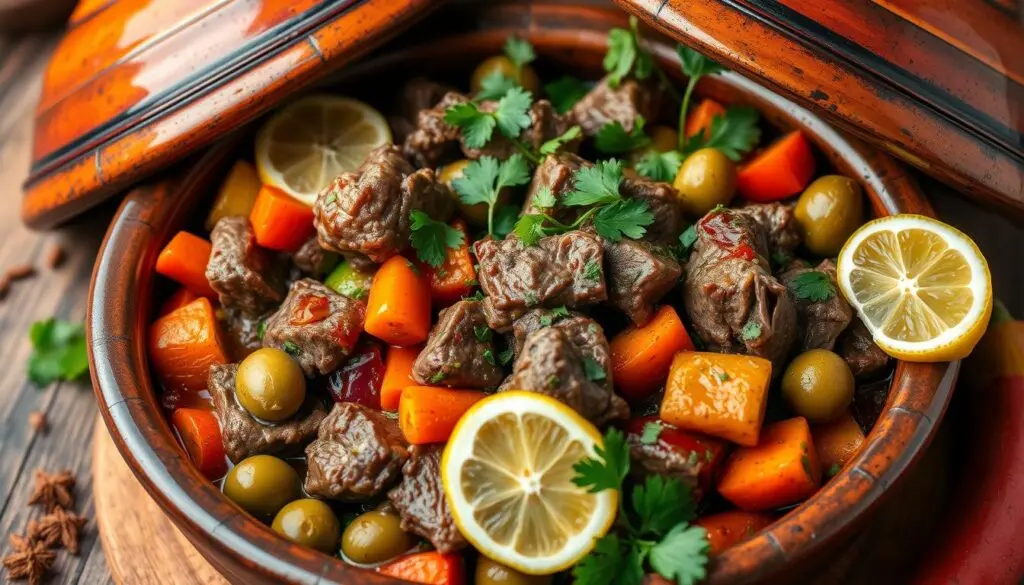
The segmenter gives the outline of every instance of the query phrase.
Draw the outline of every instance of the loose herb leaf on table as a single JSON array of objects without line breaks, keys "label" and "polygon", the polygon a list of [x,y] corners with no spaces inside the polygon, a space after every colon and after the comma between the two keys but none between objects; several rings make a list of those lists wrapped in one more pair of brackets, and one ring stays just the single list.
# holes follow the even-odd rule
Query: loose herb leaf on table
[{"label": "loose herb leaf on table", "polygon": [[28,363],[28,377],[33,384],[42,387],[58,380],[72,381],[80,379],[88,372],[88,361],[84,326],[80,323],[75,323],[52,318],[36,322],[31,326],[30,335],[33,351]]}]

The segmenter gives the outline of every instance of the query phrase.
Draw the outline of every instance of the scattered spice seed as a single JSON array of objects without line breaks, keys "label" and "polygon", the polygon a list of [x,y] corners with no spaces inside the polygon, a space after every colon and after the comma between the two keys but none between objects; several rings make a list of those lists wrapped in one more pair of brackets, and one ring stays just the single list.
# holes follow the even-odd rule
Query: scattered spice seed
[{"label": "scattered spice seed", "polygon": [[39,411],[32,411],[28,417],[28,422],[31,428],[37,433],[46,432],[47,428],[47,421],[44,413]]},{"label": "scattered spice seed", "polygon": [[49,550],[44,543],[12,533],[9,538],[12,552],[2,558],[2,563],[7,571],[7,579],[12,580],[27,580],[30,585],[40,585],[45,574],[52,566],[56,557],[55,553]]},{"label": "scattered spice seed", "polygon": [[46,265],[50,270],[54,270],[60,267],[63,263],[66,257],[64,249],[58,244],[53,244],[49,249],[46,258]]},{"label": "scattered spice seed", "polygon": [[41,469],[37,469],[34,474],[35,488],[28,502],[31,505],[41,505],[45,511],[49,512],[58,507],[70,510],[74,509],[74,497],[72,491],[75,484],[75,477],[68,469],[54,474],[47,473]]},{"label": "scattered spice seed", "polygon": [[36,272],[35,268],[30,264],[25,263],[8,268],[6,274],[6,278],[10,281],[16,281],[28,278],[34,276]]},{"label": "scattered spice seed", "polygon": [[62,508],[57,507],[50,513],[38,520],[38,522],[32,521],[29,525],[29,537],[37,540],[52,548],[59,545],[75,556],[79,551],[79,534],[88,520],[72,511],[67,511]]}]

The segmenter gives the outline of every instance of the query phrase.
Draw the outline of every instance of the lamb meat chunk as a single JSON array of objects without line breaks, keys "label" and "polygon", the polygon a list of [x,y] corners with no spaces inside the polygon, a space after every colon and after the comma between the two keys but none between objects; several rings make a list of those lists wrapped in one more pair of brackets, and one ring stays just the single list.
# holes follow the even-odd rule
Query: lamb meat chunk
[{"label": "lamb meat chunk", "polygon": [[577,345],[564,329],[552,326],[535,331],[528,336],[521,352],[514,365],[513,372],[501,386],[500,391],[513,389],[537,392],[558,399],[598,426],[610,421],[626,419],[629,415],[629,408],[625,401],[613,392],[610,369],[603,370],[600,363],[587,363],[591,358],[579,350]]},{"label": "lamb meat chunk", "polygon": [[[547,213],[564,223],[570,223],[576,219],[580,212],[580,208],[565,207],[558,204],[566,194],[574,190],[574,175],[580,168],[592,166],[589,162],[574,154],[561,152],[554,155],[545,157],[537,169],[530,184],[523,208],[523,214],[538,213]],[[550,190],[556,200],[556,206],[552,209],[546,209],[538,207],[534,204],[538,193],[545,188]]]},{"label": "lamb meat chunk", "polygon": [[364,301],[351,299],[336,293],[321,283],[311,279],[300,279],[293,284],[285,301],[277,311],[267,319],[262,346],[280,348],[293,356],[308,377],[329,374],[338,367],[351,352],[363,328],[366,306]]},{"label": "lamb meat chunk", "polygon": [[645,443],[641,440],[642,436],[635,433],[626,433],[626,441],[630,449],[630,458],[633,463],[631,470],[642,479],[647,475],[659,475],[669,478],[677,478],[684,484],[690,487],[694,495],[695,500],[699,501],[703,495],[700,488],[699,477],[702,466],[709,465],[702,452],[697,458],[691,457],[691,453],[685,453],[678,449],[671,448],[662,441],[656,441],[652,443]]},{"label": "lamb meat chunk", "polygon": [[390,418],[381,412],[355,403],[346,402],[336,404],[320,425],[317,438],[305,448],[308,466],[304,486],[305,491],[313,496],[346,501],[365,501],[378,495],[393,485],[401,476],[401,469],[409,457],[408,446],[396,420]]},{"label": "lamb meat chunk", "polygon": [[211,236],[212,251],[206,267],[205,275],[211,286],[218,294],[221,306],[227,309],[237,309],[250,316],[257,316],[281,301],[285,295],[285,266],[267,251],[258,246],[248,218],[241,216],[221,218],[214,227]]},{"label": "lamb meat chunk", "polygon": [[852,308],[839,292],[836,280],[836,267],[831,260],[825,259],[814,269],[799,263],[795,263],[778,277],[781,283],[792,290],[794,281],[802,274],[817,272],[827,275],[832,283],[834,294],[825,301],[813,301],[809,299],[797,299],[796,304],[798,331],[804,331],[801,346],[802,351],[813,349],[823,349],[832,350],[838,338],[850,323],[853,316]]},{"label": "lamb meat chunk", "polygon": [[788,256],[800,245],[801,240],[794,214],[794,206],[790,205],[775,202],[771,203],[749,203],[735,210],[738,213],[747,215],[752,220],[767,234],[769,252],[780,252]]},{"label": "lamb meat chunk", "polygon": [[725,209],[706,214],[696,225],[697,237],[686,270],[684,285],[684,305],[696,332],[710,350],[731,353],[741,353],[763,357],[772,361],[776,372],[780,372],[797,334],[797,323],[795,303],[788,289],[771,275],[767,261],[767,233],[745,214]]},{"label": "lamb meat chunk", "polygon": [[604,385],[611,387],[610,373],[611,369],[610,347],[602,327],[594,320],[587,316],[574,311],[565,312],[542,309],[537,309],[529,312],[514,322],[513,329],[513,347],[516,357],[521,356],[529,335],[546,327],[550,327],[563,331],[583,357],[599,365],[605,372]]},{"label": "lamb meat chunk", "polygon": [[424,349],[419,354],[413,366],[413,378],[420,384],[441,384],[457,388],[497,388],[505,375],[496,362],[496,354],[492,338],[494,334],[487,324],[481,301],[462,300],[441,311],[437,323],[431,331]]},{"label": "lamb meat chunk", "polygon": [[610,86],[608,76],[596,84],[580,101],[576,103],[571,111],[586,136],[593,138],[605,124],[619,122],[628,133],[633,130],[637,117],[642,116],[647,120],[653,119],[658,112],[659,92],[650,85],[633,79],[622,80],[616,88]]},{"label": "lamb meat chunk", "polygon": [[211,395],[215,412],[220,424],[222,439],[225,452],[232,462],[237,463],[250,456],[260,454],[287,456],[296,455],[316,437],[319,425],[327,415],[327,410],[314,394],[309,393],[296,415],[288,421],[271,424],[257,420],[239,404],[235,396],[235,380],[239,364],[218,364],[211,366],[208,376],[208,389]]},{"label": "lamb meat chunk", "polygon": [[485,295],[484,306],[488,323],[495,331],[508,332],[513,321],[531,308],[564,306],[574,308],[598,303],[608,299],[603,270],[603,250],[600,237],[581,231],[572,231],[543,238],[534,246],[526,246],[514,237],[500,241],[491,239],[480,241],[474,245],[479,264],[478,277]]},{"label": "lamb meat chunk", "polygon": [[617,242],[604,239],[605,270],[608,289],[609,303],[625,313],[633,323],[639,326],[645,325],[654,314],[655,304],[679,282],[682,271],[679,262],[661,248],[644,242],[624,238]]},{"label": "lamb meat chunk", "polygon": [[415,170],[402,155],[398,147],[391,145],[384,145],[372,151],[356,173],[343,173],[319,193],[314,208],[314,220],[321,248],[348,256],[364,256],[375,262],[380,263],[402,252],[409,245],[410,227],[410,211],[421,210],[437,220],[446,220],[452,211],[454,200],[448,187],[438,181],[431,169]]},{"label": "lamb meat chunk", "polygon": [[324,250],[319,244],[317,237],[314,236],[307,240],[292,257],[292,261],[294,265],[301,273],[313,276],[318,278],[324,275],[329,267],[332,258],[336,260],[336,256]]},{"label": "lamb meat chunk", "polygon": [[457,158],[459,153],[460,130],[444,120],[445,111],[452,106],[470,101],[468,97],[455,91],[449,91],[433,107],[422,109],[416,115],[415,129],[406,136],[403,146],[404,155],[418,168],[433,168]]},{"label": "lamb meat chunk", "polygon": [[682,230],[683,217],[676,190],[668,183],[655,181],[641,176],[634,177],[624,176],[620,186],[620,192],[623,197],[629,199],[639,199],[645,201],[648,205],[655,218],[654,222],[647,227],[643,240],[649,242],[665,246],[675,244]]},{"label": "lamb meat chunk", "polygon": [[389,499],[401,517],[401,530],[426,538],[440,553],[451,553],[466,547],[468,543],[456,526],[443,491],[440,474],[440,463],[444,445],[415,445],[410,450],[410,458],[402,468],[403,478],[400,484],[388,493]]},{"label": "lamb meat chunk", "polygon": [[868,377],[885,368],[889,361],[889,356],[874,343],[871,333],[858,317],[854,317],[851,324],[839,339],[839,348],[838,352],[844,359],[850,367],[853,374],[858,379]]}]

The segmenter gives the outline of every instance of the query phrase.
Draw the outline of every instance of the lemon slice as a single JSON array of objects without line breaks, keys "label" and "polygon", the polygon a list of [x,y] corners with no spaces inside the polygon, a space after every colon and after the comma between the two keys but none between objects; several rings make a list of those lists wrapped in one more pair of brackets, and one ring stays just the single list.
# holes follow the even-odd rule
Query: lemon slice
[{"label": "lemon slice", "polygon": [[950,361],[967,357],[985,331],[992,308],[992,295],[990,275],[986,260],[974,242],[960,231],[939,221],[919,215],[904,214],[881,218],[865,224],[851,236],[840,252],[837,269],[839,283],[843,293],[872,333],[875,341],[886,353],[903,360],[922,362]]},{"label": "lemon slice", "polygon": [[315,201],[316,195],[338,175],[344,172],[355,171],[373,149],[392,141],[390,129],[382,114],[366,104],[351,98],[327,95],[311,95],[290,104],[270,118],[259,131],[256,142],[256,165],[261,182],[281,189],[311,206]]},{"label": "lemon slice", "polygon": [[496,394],[477,403],[461,418],[449,440],[442,459],[442,483],[456,524],[463,535],[485,556],[528,574],[543,575],[565,570],[588,554],[598,538],[605,534],[614,520],[618,499],[617,491],[607,490],[593,494],[575,485],[573,465],[582,459],[595,456],[595,447],[603,444],[599,431],[573,410],[555,399],[531,392],[511,391]]}]

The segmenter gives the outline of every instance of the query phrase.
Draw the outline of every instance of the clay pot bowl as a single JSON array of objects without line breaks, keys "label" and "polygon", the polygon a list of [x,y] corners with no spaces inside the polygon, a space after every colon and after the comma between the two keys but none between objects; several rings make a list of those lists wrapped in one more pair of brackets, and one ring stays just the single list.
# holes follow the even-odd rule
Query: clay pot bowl
[{"label": "clay pot bowl", "polygon": [[[147,325],[161,295],[153,270],[158,251],[177,230],[198,226],[230,161],[249,145],[245,136],[227,139],[173,173],[172,179],[133,191],[125,200],[110,227],[95,268],[89,303],[90,358],[101,414],[118,447],[136,476],[202,554],[233,583],[312,583],[356,585],[398,584],[395,580],[361,570],[286,541],[233,505],[189,463],[166,422],[148,366],[145,345]],[[897,364],[886,406],[856,459],[808,501],[789,512],[762,533],[716,558],[707,582],[711,584],[769,582],[800,571],[842,542],[867,518],[893,483],[906,472],[933,436],[949,399],[959,364]],[[442,14],[404,38],[401,44],[347,69],[327,85],[384,104],[406,74],[467,75],[470,68],[486,56],[498,53],[506,37],[513,32],[528,37],[540,54],[543,63],[597,78],[608,28],[625,23],[622,13],[596,8],[542,4],[477,8]],[[703,82],[700,92],[726,102],[754,105],[779,130],[801,128],[813,141],[825,164],[842,174],[858,179],[869,197],[874,215],[908,212],[931,214],[931,208],[911,180],[888,158],[837,132],[807,111],[734,74],[725,74]],[[677,71],[672,44],[656,44],[656,52],[668,72]]]}]

